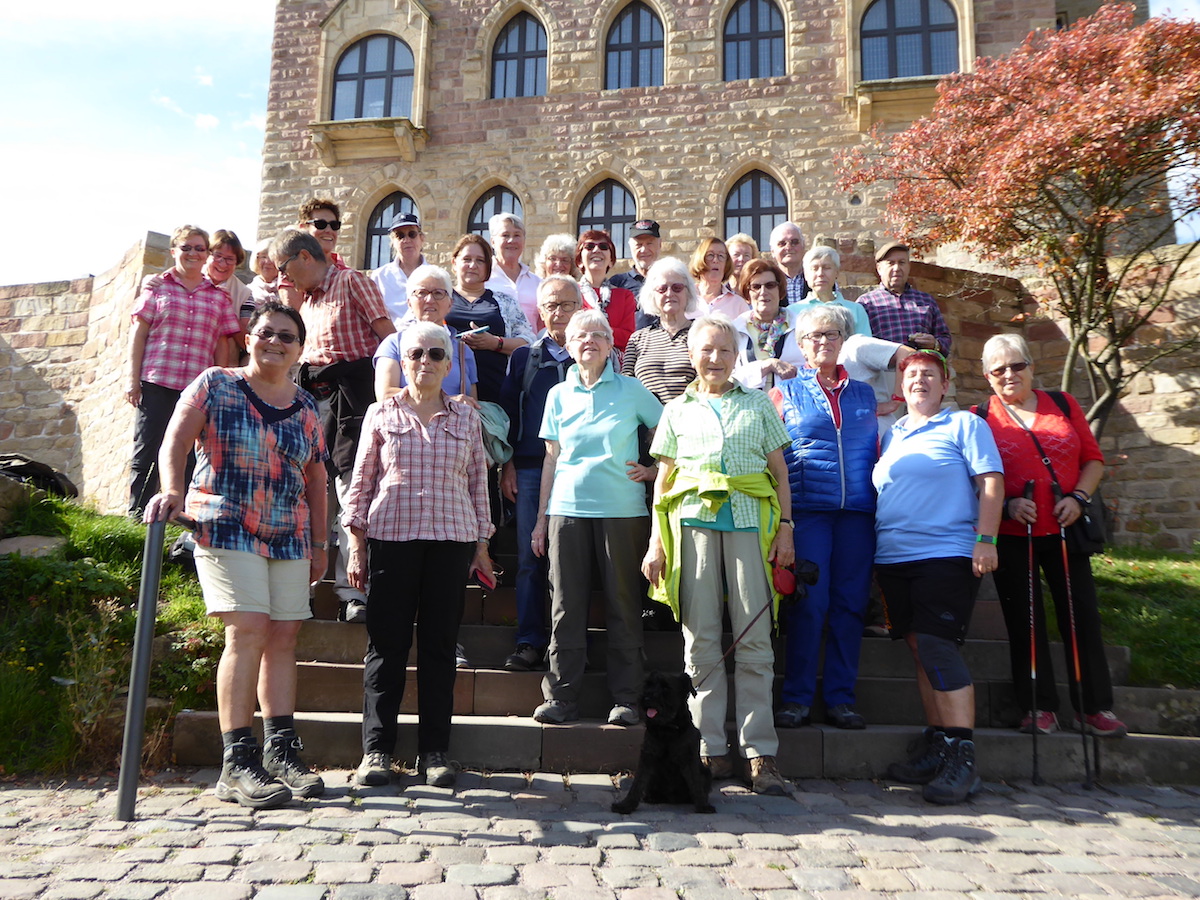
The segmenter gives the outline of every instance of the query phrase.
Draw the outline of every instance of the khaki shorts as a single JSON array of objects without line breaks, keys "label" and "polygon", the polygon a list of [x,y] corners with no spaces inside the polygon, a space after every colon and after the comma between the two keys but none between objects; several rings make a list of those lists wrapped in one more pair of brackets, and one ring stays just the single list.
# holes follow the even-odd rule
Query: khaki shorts
[{"label": "khaki shorts", "polygon": [[229,612],[266,613],[272,620],[285,621],[305,620],[311,618],[309,594],[310,560],[274,560],[248,552],[195,546],[194,559],[208,615],[217,615]]}]

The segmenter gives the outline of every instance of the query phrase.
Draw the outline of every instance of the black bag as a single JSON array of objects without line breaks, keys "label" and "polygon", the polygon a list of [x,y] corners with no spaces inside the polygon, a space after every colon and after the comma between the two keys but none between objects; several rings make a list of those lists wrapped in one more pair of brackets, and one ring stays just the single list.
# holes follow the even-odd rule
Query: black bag
[{"label": "black bag", "polygon": [[1088,503],[1084,505],[1078,519],[1065,529],[1065,536],[1068,552],[1077,554],[1092,555],[1102,552],[1107,538],[1107,512],[1098,487]]}]

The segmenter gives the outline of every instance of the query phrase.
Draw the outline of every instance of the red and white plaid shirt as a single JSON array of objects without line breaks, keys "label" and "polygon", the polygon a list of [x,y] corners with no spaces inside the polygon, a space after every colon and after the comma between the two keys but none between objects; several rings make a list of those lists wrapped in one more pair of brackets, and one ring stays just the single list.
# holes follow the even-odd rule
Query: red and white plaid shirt
[{"label": "red and white plaid shirt", "polygon": [[346,362],[372,357],[381,340],[371,325],[380,318],[390,321],[381,295],[376,285],[363,273],[330,265],[321,286],[308,293],[300,311],[307,330],[307,336],[301,361],[314,365],[325,365],[336,362]]},{"label": "red and white plaid shirt", "polygon": [[371,405],[364,418],[353,476],[342,519],[345,529],[362,528],[370,539],[394,542],[420,540],[471,542],[488,539],[493,532],[487,486],[487,461],[478,413],[471,406],[444,398],[445,408],[434,415],[428,426],[422,424],[403,392]]},{"label": "red and white plaid shirt", "polygon": [[180,282],[173,268],[162,274],[160,286],[141,292],[132,313],[133,320],[141,319],[149,325],[139,379],[173,390],[182,390],[204,371],[214,365],[214,355],[219,340],[242,331],[229,296],[206,279],[191,292]]}]

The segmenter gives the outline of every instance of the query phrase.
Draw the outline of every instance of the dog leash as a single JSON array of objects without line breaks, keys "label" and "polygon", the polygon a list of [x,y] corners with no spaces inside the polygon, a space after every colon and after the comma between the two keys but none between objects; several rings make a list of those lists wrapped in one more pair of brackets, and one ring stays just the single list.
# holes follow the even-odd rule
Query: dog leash
[{"label": "dog leash", "polygon": [[693,685],[691,693],[694,697],[699,689],[717,669],[721,667],[739,643],[764,613],[773,607],[773,597],[751,620],[732,643],[719,660],[698,682]]}]

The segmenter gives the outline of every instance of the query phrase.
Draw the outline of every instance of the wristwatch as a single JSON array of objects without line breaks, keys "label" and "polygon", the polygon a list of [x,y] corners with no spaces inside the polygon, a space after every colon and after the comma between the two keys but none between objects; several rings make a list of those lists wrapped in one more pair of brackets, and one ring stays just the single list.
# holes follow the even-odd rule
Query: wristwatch
[{"label": "wristwatch", "polygon": [[976,543],[980,543],[994,545],[997,543],[997,539],[995,535],[977,534]]}]

